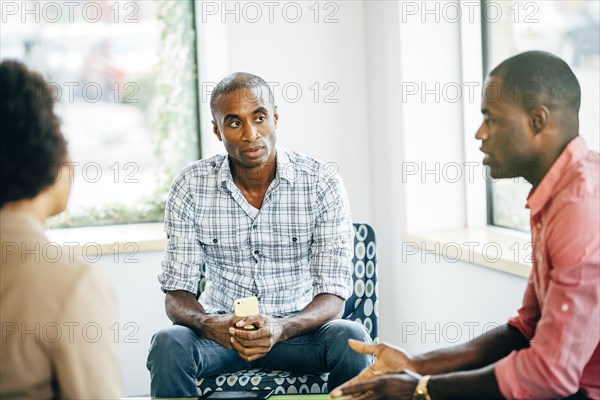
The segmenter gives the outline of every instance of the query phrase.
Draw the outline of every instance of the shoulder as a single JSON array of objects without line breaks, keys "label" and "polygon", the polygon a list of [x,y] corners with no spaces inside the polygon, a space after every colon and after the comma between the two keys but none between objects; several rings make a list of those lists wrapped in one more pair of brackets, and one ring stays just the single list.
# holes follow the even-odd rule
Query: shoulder
[{"label": "shoulder", "polygon": [[341,177],[339,175],[339,167],[337,163],[333,161],[325,161],[319,160],[309,155],[294,151],[289,150],[279,147],[277,152],[282,155],[283,162],[282,165],[283,171],[281,171],[289,176],[299,174],[309,178],[316,183],[317,182],[325,182],[333,179],[341,181]]},{"label": "shoulder", "polygon": [[[63,286],[66,293],[72,294],[79,291],[82,286],[87,288],[91,286],[101,290],[104,289],[111,290],[112,286],[105,272],[97,265],[89,263],[78,257],[74,257],[70,254],[64,253],[60,263],[55,263],[50,272],[55,278],[57,286]],[[91,255],[93,250],[89,249]]]},{"label": "shoulder", "polygon": [[580,204],[591,203],[597,204],[600,194],[600,153],[593,151],[588,151],[585,157],[583,157],[571,166],[562,177],[557,185],[558,189],[553,204],[554,207],[562,207],[570,203],[576,203]]},{"label": "shoulder", "polygon": [[600,200],[600,158],[597,152],[589,151],[586,155],[573,164],[566,170],[557,184],[555,193],[545,215],[543,223],[547,228],[545,235],[546,244],[551,252],[555,269],[561,266],[576,265],[584,258],[597,257],[600,242],[598,238],[598,226],[600,222],[600,208],[598,204]]},{"label": "shoulder", "polygon": [[219,169],[226,158],[226,154],[220,154],[207,158],[203,159],[193,162],[184,168],[178,175],[176,179],[183,179],[188,180],[202,178],[217,174]]},{"label": "shoulder", "polygon": [[171,197],[184,197],[193,192],[203,191],[207,188],[208,182],[212,182],[216,180],[222,165],[226,158],[226,154],[221,154],[193,162],[180,171],[176,176],[170,190]]},{"label": "shoulder", "polygon": [[585,158],[578,161],[573,169],[573,178],[572,178],[576,185],[576,193],[580,196],[590,196],[598,198],[600,191],[600,153],[593,151],[589,151]]},{"label": "shoulder", "polygon": [[81,254],[89,252],[90,259],[96,259],[102,254],[100,249],[94,249],[95,245],[81,247],[77,246],[60,246],[56,243],[50,242],[42,242],[39,247],[39,255],[37,260],[27,259],[19,267],[19,274],[10,276],[12,285],[17,288],[23,288],[24,292],[28,290],[34,293],[42,293],[45,300],[43,305],[31,305],[30,301],[37,301],[32,297],[23,301],[32,307],[27,311],[28,315],[42,312],[55,318],[61,318],[66,307],[72,304],[87,305],[108,297],[113,296],[112,285],[106,274],[98,265],[88,263],[81,258]]}]

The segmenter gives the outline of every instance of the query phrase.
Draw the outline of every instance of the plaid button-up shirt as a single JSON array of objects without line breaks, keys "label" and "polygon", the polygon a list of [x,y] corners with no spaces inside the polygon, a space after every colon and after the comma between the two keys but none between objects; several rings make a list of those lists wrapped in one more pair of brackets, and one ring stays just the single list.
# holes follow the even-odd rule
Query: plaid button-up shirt
[{"label": "plaid button-up shirt", "polygon": [[277,147],[276,177],[269,186],[260,209],[251,207],[233,181],[227,155],[223,154],[191,164],[178,175],[170,191],[165,213],[165,228],[168,240],[159,280],[164,291],[185,290],[196,294],[201,276],[200,267],[205,262],[206,270],[206,285],[199,301],[208,313],[231,312],[234,299],[257,295],[261,313],[276,316],[290,315],[301,310],[318,294],[329,293],[345,299],[352,294],[352,279],[353,231],[350,208],[344,186],[334,164],[325,164],[309,157]]}]

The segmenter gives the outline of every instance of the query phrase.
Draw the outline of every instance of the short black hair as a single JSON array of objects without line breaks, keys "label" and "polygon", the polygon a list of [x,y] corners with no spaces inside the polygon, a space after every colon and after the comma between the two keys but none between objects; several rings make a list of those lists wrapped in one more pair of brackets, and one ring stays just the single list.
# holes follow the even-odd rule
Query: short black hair
[{"label": "short black hair", "polygon": [[240,89],[255,89],[259,90],[259,94],[262,95],[262,90],[266,88],[271,105],[274,105],[274,97],[270,87],[265,80],[260,77],[246,72],[235,72],[222,79],[216,86],[212,92],[210,102],[211,112],[214,118],[219,98],[223,95],[232,93]]},{"label": "short black hair", "polygon": [[41,75],[28,69],[25,64],[15,61],[2,61],[0,65],[0,116],[2,137],[0,164],[1,186],[0,207],[11,201],[33,198],[56,181],[58,172],[67,155],[67,144],[61,131],[59,120],[54,111],[55,95],[53,86],[49,86]]},{"label": "short black hair", "polygon": [[528,110],[538,105],[544,105],[550,108],[557,107],[571,111],[578,114],[581,101],[581,90],[580,85],[574,73],[565,61],[553,54],[541,51],[528,51],[509,58],[496,67],[489,75],[498,77],[502,79],[502,90],[504,94],[513,98]]}]

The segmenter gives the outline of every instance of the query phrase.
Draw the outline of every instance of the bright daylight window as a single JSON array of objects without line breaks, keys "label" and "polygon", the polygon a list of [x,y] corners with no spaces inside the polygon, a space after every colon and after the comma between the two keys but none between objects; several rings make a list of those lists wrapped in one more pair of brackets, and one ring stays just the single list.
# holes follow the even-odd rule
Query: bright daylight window
[{"label": "bright daylight window", "polygon": [[[62,130],[68,141],[72,165],[73,187],[67,211],[51,221],[49,227],[66,227],[161,221],[168,188],[175,174],[182,166],[199,157],[199,134],[193,1],[148,0],[140,1],[81,1],[1,1],[0,58],[22,60],[28,67],[41,73],[56,90],[55,107],[62,123]],[[50,96],[54,92],[44,87],[39,96]]]},{"label": "bright daylight window", "polygon": [[[561,57],[570,65],[577,77],[582,88],[582,100],[580,114],[580,134],[585,140],[589,148],[598,151],[600,131],[598,113],[600,106],[600,6],[599,0],[579,1],[486,1],[482,9],[484,40],[484,64],[485,74],[506,58],[524,51],[533,50],[542,50],[551,52]],[[526,231],[530,230],[528,210],[524,208],[525,200],[531,188],[529,184],[521,178],[500,180],[489,183],[488,192],[489,224]]]}]

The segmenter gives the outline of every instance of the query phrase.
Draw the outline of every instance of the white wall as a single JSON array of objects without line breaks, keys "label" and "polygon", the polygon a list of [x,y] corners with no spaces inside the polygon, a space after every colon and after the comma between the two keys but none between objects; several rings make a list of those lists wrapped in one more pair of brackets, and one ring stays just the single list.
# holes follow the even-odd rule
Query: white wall
[{"label": "white wall", "polygon": [[462,262],[449,262],[435,254],[418,252],[418,254],[403,254],[403,262],[397,265],[396,279],[393,292],[382,293],[382,300],[388,309],[380,318],[386,330],[383,335],[386,340],[397,344],[412,353],[418,353],[458,343],[462,343],[503,323],[516,312],[521,303],[527,280],[520,277]]},{"label": "white wall", "polygon": [[[208,156],[224,150],[212,133],[208,100],[210,92],[204,89],[215,84],[229,73],[243,71],[257,74],[272,85],[279,114],[278,143],[285,147],[308,154],[323,161],[336,163],[344,180],[356,221],[369,221],[371,217],[370,159],[367,150],[369,138],[365,45],[364,7],[361,1],[334,2],[339,8],[325,8],[324,3],[318,6],[318,16],[313,2],[281,2],[272,12],[273,23],[269,21],[268,8],[261,2],[254,3],[261,6],[262,18],[256,23],[249,22],[256,17],[237,2],[225,6],[232,14],[223,14],[222,2],[197,2],[196,10],[198,21],[205,21],[199,28],[199,57],[202,98],[201,112],[204,118],[201,125],[203,132],[202,143],[204,155]],[[287,3],[297,5],[302,13],[297,23],[288,22],[296,19],[296,6],[285,9]],[[338,22],[324,23],[324,21],[336,18]],[[237,3],[239,12],[235,12]]]},{"label": "white wall", "polygon": [[[269,82],[298,83],[304,94],[296,103],[286,102],[276,90],[280,114],[279,142],[283,145],[338,164],[347,187],[355,219],[371,223],[376,230],[378,243],[381,339],[404,346],[411,353],[467,340],[473,335],[505,321],[519,306],[526,279],[461,262],[452,263],[428,254],[407,254],[403,253],[402,236],[404,232],[466,226],[466,182],[444,183],[429,179],[403,179],[403,167],[408,163],[464,162],[464,152],[470,153],[477,144],[475,140],[464,142],[465,126],[474,127],[473,121],[462,121],[462,104],[431,99],[422,103],[420,96],[402,97],[402,82],[434,84],[462,80],[461,59],[461,29],[458,24],[430,22],[424,23],[414,18],[401,23],[403,4],[391,1],[340,1],[335,24],[315,24],[308,8],[313,2],[299,3],[308,17],[293,25],[277,17],[273,23],[221,22],[221,17],[209,18],[199,28],[201,80],[215,83],[228,73],[239,70],[256,73]],[[152,333],[169,322],[164,315],[163,298],[156,279],[162,255],[158,252],[139,255],[143,262],[133,265],[123,265],[107,260],[119,294],[122,320],[140,323],[139,344],[121,344],[127,395],[148,393],[148,377],[144,366],[147,347]],[[314,102],[309,86],[315,82],[334,82],[339,86],[338,103]],[[206,156],[222,150],[211,134],[207,100],[201,103],[204,148]],[[476,38],[471,42],[467,39],[463,46],[479,46]],[[203,10],[198,2],[197,14]]]},{"label": "white wall", "polygon": [[119,255],[115,259],[114,255],[103,256],[98,263],[103,270],[107,272],[113,283],[117,297],[119,321],[119,333],[118,340],[120,363],[123,378],[124,392],[126,396],[134,396],[149,395],[150,390],[149,381],[149,374],[145,365],[151,338],[156,331],[171,324],[164,310],[164,295],[160,289],[157,276],[160,272],[160,264],[163,254],[161,250],[156,252],[140,252],[135,254]]},{"label": "white wall", "polygon": [[[526,283],[524,279],[461,262],[451,263],[428,254],[407,255],[403,250],[402,233],[462,227],[467,225],[466,183],[463,179],[453,184],[434,174],[422,175],[423,169],[435,170],[436,165],[442,166],[448,163],[464,164],[465,135],[470,138],[474,133],[465,132],[464,125],[473,126],[473,122],[463,123],[463,102],[433,94],[421,96],[423,87],[430,89],[450,83],[463,84],[462,65],[461,24],[407,13],[409,9],[401,2],[373,1],[365,3],[368,51],[367,76],[369,90],[370,154],[373,161],[371,173],[373,192],[373,224],[378,234],[379,278],[381,339],[402,345],[408,351],[417,352],[453,343],[452,330],[455,322],[464,330],[458,341],[466,341],[472,332],[480,332],[486,323],[504,323],[515,311]],[[431,333],[421,337],[421,332],[410,334],[415,327],[436,330],[438,337]],[[411,85],[419,86],[419,93],[413,96],[402,91]],[[420,172],[415,175],[407,175],[408,167],[416,165]],[[465,46],[479,46],[478,38],[474,38]],[[474,139],[467,139],[466,146],[478,146]]]}]

